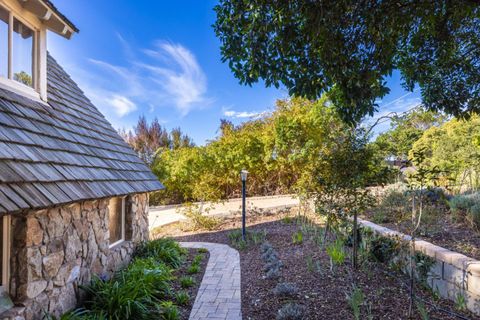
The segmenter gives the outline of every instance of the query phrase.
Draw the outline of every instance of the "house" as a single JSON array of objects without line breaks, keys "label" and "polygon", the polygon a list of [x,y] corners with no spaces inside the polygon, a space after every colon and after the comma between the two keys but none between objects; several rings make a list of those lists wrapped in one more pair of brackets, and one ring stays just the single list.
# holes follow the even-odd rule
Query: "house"
[{"label": "house", "polygon": [[46,43],[47,31],[54,32],[68,39],[79,30],[47,0],[0,0],[0,266],[0,319],[41,319],[45,313],[58,315],[75,307],[83,295],[78,286],[88,283],[94,274],[107,276],[128,262],[136,244],[148,238],[148,192],[164,188],[149,169],[122,139],[103,116],[47,51]]}]

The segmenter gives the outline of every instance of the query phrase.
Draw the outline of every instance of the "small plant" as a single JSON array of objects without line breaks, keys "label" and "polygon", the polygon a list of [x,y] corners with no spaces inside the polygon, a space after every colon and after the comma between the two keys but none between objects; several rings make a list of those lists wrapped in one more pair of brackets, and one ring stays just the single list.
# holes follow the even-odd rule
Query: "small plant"
[{"label": "small plant", "polygon": [[[221,223],[219,219],[202,214],[202,209],[198,205],[189,203],[185,205],[180,209],[180,213],[187,217],[191,225],[193,230],[214,230],[218,228]],[[210,208],[208,208],[205,211],[209,212]]]},{"label": "small plant", "polygon": [[343,241],[339,240],[338,238],[335,242],[327,246],[326,250],[331,262],[331,268],[333,271],[333,266],[336,265],[340,265],[344,263],[346,257],[346,253],[343,246]]},{"label": "small plant", "polygon": [[430,271],[432,267],[435,263],[435,259],[431,257],[420,252],[416,252],[414,256],[415,266],[420,282],[424,283],[425,284],[429,275]]},{"label": "small plant", "polygon": [[364,295],[361,289],[356,286],[353,286],[351,294],[347,294],[347,300],[349,305],[352,310],[354,317],[356,320],[360,320],[361,312],[361,306],[364,302]]},{"label": "small plant", "polygon": [[417,309],[420,315],[422,320],[430,320],[428,312],[425,306],[422,302],[418,301],[417,300],[416,307],[417,305]]},{"label": "small plant", "polygon": [[314,270],[314,265],[313,260],[311,256],[308,256],[306,259],[307,268],[309,272],[313,272]]},{"label": "small plant", "polygon": [[455,297],[455,306],[458,310],[465,311],[467,308],[467,302],[464,294],[458,292]]},{"label": "small plant", "polygon": [[192,287],[195,283],[195,281],[192,277],[188,276],[183,276],[179,279],[181,287],[184,288]]},{"label": "small plant", "polygon": [[278,296],[291,297],[295,296],[297,294],[298,290],[296,286],[294,284],[284,282],[286,283],[278,283],[274,289],[273,288],[273,293]]},{"label": "small plant", "polygon": [[295,218],[291,216],[286,216],[282,218],[282,222],[285,224],[291,224],[295,222]]},{"label": "small plant", "polygon": [[164,301],[160,303],[161,313],[161,319],[166,320],[176,320],[180,319],[180,314],[178,308],[170,301]]},{"label": "small plant", "polygon": [[200,248],[196,251],[200,254],[204,254],[208,253],[208,250],[205,248]]},{"label": "small plant", "polygon": [[200,270],[200,268],[198,264],[193,264],[192,262],[192,265],[185,271],[189,274],[195,274],[199,272]]},{"label": "small plant", "polygon": [[278,310],[276,318],[276,320],[299,320],[304,319],[305,308],[302,306],[298,304],[294,303],[287,303],[287,304],[282,307],[282,308]]},{"label": "small plant", "polygon": [[302,231],[298,230],[300,231],[295,232],[292,236],[292,240],[293,244],[298,245],[302,244],[303,242],[303,235]]},{"label": "small plant", "polygon": [[194,258],[192,262],[192,264],[199,265],[203,259],[205,257],[201,254],[197,254]]},{"label": "small plant", "polygon": [[266,231],[264,230],[260,232],[252,231],[247,231],[246,234],[246,240],[243,240],[242,235],[242,231],[241,229],[237,229],[232,231],[228,234],[228,237],[232,245],[233,246],[238,249],[241,250],[245,249],[250,243],[257,244],[264,242],[266,238]]},{"label": "small plant", "polygon": [[184,291],[180,291],[175,294],[175,301],[180,305],[188,305],[190,301],[190,297],[188,293],[189,292]]}]

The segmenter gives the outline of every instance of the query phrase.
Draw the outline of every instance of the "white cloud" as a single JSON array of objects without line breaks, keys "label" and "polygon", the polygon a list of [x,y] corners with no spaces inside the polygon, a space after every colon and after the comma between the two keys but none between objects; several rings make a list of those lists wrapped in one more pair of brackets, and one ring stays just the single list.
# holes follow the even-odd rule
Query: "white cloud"
[{"label": "white cloud", "polygon": [[232,118],[241,119],[246,119],[244,118],[253,119],[258,119],[270,113],[268,111],[254,112],[250,112],[244,111],[240,112],[229,110],[223,112],[224,116]]},{"label": "white cloud", "polygon": [[118,95],[113,95],[108,101],[109,104],[113,107],[114,107],[116,114],[121,117],[133,111],[137,110],[137,108],[136,104],[126,97]]},{"label": "white cloud", "polygon": [[151,113],[156,107],[173,106],[184,116],[194,109],[205,107],[213,101],[206,96],[207,90],[207,78],[193,53],[182,45],[163,41],[156,41],[151,49],[135,50],[121,36],[117,35],[122,47],[125,56],[123,65],[117,65],[102,60],[90,59],[88,61],[97,67],[97,71],[93,70],[87,77],[79,82],[89,84],[83,87],[86,93],[98,107],[108,114],[110,110],[120,118],[136,110],[138,105],[145,105]]}]

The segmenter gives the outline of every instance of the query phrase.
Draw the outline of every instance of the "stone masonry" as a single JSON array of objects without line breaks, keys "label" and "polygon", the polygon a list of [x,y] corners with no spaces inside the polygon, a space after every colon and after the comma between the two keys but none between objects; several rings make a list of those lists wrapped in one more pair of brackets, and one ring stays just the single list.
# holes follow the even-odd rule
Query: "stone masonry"
[{"label": "stone masonry", "polygon": [[0,319],[31,320],[42,319],[45,312],[58,316],[75,307],[82,299],[82,292],[78,286],[88,284],[94,274],[107,277],[130,261],[135,244],[148,239],[148,194],[137,194],[126,197],[126,227],[125,234],[126,241],[113,248],[109,248],[108,209],[108,199],[81,202],[59,207],[12,216],[12,231],[11,268],[9,294],[15,304],[14,308],[1,315]]}]

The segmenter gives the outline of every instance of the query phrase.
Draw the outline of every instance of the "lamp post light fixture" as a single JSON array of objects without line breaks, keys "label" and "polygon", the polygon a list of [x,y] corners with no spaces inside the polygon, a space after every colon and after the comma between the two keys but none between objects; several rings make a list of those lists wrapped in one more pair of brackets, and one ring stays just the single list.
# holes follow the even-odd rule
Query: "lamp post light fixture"
[{"label": "lamp post light fixture", "polygon": [[246,241],[246,182],[248,173],[249,172],[244,169],[242,169],[240,173],[241,178],[242,182],[242,237],[243,241]]}]

